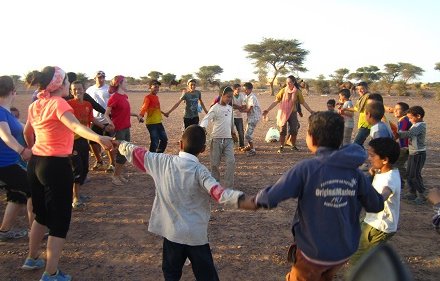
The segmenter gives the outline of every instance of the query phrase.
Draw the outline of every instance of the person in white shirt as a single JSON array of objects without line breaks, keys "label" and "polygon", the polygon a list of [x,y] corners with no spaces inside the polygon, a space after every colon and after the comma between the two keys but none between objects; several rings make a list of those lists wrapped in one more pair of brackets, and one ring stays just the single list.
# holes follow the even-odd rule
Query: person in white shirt
[{"label": "person in white shirt", "polygon": [[234,109],[233,113],[234,119],[234,124],[236,128],[238,134],[239,144],[239,149],[243,149],[244,147],[244,131],[243,114],[240,110],[244,104],[245,98],[244,94],[240,93],[241,85],[239,84],[235,84],[232,86],[234,93],[233,91],[233,95],[232,104]]},{"label": "person in white shirt", "polygon": [[350,264],[355,265],[362,256],[374,247],[388,240],[396,233],[399,219],[400,207],[401,184],[399,170],[393,167],[399,156],[400,150],[399,144],[391,138],[384,137],[374,139],[369,142],[368,153],[368,158],[371,165],[370,173],[373,177],[372,185],[379,194],[381,194],[384,200],[384,209],[377,213],[371,213],[367,212],[364,220],[361,225],[362,234],[360,238],[359,247],[356,253],[350,258]]},{"label": "person in white shirt", "polygon": [[163,246],[162,269],[165,280],[179,280],[182,274],[182,268],[187,257],[191,262],[194,275],[197,280],[219,280],[213,260],[209,244],[207,231],[210,217],[210,198],[222,204],[242,209],[256,209],[251,197],[245,196],[243,192],[230,189],[224,189],[211,175],[207,168],[199,162],[197,156],[205,150],[206,134],[203,128],[197,125],[191,125],[185,129],[181,139],[179,155],[173,155],[150,152],[146,149],[124,141],[120,142],[114,140],[114,146],[119,148],[119,152],[126,157],[128,161],[138,168],[152,176],[156,189],[155,196],[148,227],[149,231],[164,238]]},{"label": "person in white shirt", "polygon": [[[87,88],[86,93],[92,97],[95,101],[105,109],[107,105],[110,95],[108,91],[109,87],[105,82],[105,75],[104,71],[97,71],[94,78],[95,80],[95,84]],[[103,126],[102,128],[97,125],[93,124],[91,128],[94,132],[100,135],[111,135],[114,131],[114,127],[108,121],[105,117],[103,113],[93,110],[93,115],[96,121]],[[96,143],[91,141],[90,144],[91,149],[96,158],[96,162],[92,169],[93,170],[100,170],[103,166],[103,161],[101,155],[101,149],[100,145]],[[112,173],[114,169],[115,161],[115,156],[113,152],[107,151],[110,161],[108,167],[106,168],[106,172]]]},{"label": "person in white shirt", "polygon": [[218,181],[220,181],[220,173],[219,168],[222,156],[225,156],[225,172],[224,185],[228,188],[232,188],[234,184],[235,158],[234,155],[234,144],[232,136],[233,124],[233,108],[229,105],[233,97],[233,89],[228,86],[223,89],[219,103],[214,104],[209,110],[207,114],[200,123],[200,126],[206,130],[210,120],[213,124],[211,136],[210,152],[211,170],[212,176]]},{"label": "person in white shirt", "polygon": [[252,83],[248,82],[243,84],[243,90],[246,95],[245,102],[241,111],[247,113],[247,122],[245,132],[245,138],[248,142],[248,145],[242,148],[241,151],[247,151],[247,156],[252,156],[256,155],[256,151],[254,147],[254,141],[253,134],[256,127],[261,117],[262,113],[261,109],[260,104],[256,96],[252,91],[253,87]]}]

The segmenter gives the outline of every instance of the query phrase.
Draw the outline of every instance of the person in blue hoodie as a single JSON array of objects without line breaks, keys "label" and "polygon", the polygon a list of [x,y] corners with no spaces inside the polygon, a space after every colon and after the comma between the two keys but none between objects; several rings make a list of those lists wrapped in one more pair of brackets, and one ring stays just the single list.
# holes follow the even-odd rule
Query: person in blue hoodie
[{"label": "person in blue hoodie", "polygon": [[258,192],[255,201],[256,207],[269,208],[274,208],[281,202],[290,198],[298,198],[298,205],[293,220],[292,232],[296,243],[296,250],[294,254],[294,263],[290,272],[286,275],[286,280],[332,280],[333,276],[358,248],[360,233],[359,215],[362,207],[368,212],[379,212],[383,210],[384,204],[382,196],[376,192],[367,178],[358,168],[368,158],[365,151],[359,144],[352,144],[339,148],[343,139],[344,124],[343,117],[334,112],[327,111],[313,113],[309,118],[309,125],[306,140],[308,148],[316,156],[299,162],[289,170],[274,184]]}]

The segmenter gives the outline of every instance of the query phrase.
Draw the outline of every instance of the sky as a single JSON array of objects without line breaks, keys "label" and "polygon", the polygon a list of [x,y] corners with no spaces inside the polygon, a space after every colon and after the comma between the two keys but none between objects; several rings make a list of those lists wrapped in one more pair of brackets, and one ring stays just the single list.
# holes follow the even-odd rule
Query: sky
[{"label": "sky", "polygon": [[244,81],[257,78],[254,65],[243,48],[246,44],[256,44],[267,38],[288,40],[295,39],[302,43],[301,47],[309,51],[304,64],[308,71],[299,75],[303,78],[315,78],[322,73],[327,78],[337,69],[346,68],[353,72],[360,67],[374,65],[382,69],[384,64],[403,62],[418,66],[425,70],[419,82],[440,82],[440,71],[434,70],[435,64],[440,61],[440,1],[436,0],[332,0],[309,0],[305,1],[287,0],[254,1],[236,0],[167,0],[153,1],[131,0],[120,1],[82,0],[70,1],[56,0],[4,0],[0,22],[2,37],[0,75],[19,75],[23,77],[30,71],[39,70],[48,65],[56,65],[67,71],[81,72],[92,78],[97,70],[105,71],[109,80],[117,74],[138,78],[154,71],[176,74],[178,79],[183,74],[195,74],[201,66],[218,65],[225,71],[217,78],[224,80],[232,80],[238,78]]}]

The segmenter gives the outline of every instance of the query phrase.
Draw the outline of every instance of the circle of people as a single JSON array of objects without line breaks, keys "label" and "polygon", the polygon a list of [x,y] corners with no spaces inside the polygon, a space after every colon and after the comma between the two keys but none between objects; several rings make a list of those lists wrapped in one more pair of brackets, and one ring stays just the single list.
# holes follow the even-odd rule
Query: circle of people
[{"label": "circle of people", "polygon": [[[31,71],[26,78],[26,84],[38,87],[28,110],[26,125],[19,123],[19,111],[12,106],[16,95],[15,85],[9,76],[0,76],[0,179],[7,194],[7,204],[0,230],[0,241],[29,236],[29,252],[22,266],[26,271],[45,268],[41,280],[71,280],[71,276],[57,269],[69,228],[72,209],[83,208],[88,197],[80,195],[80,186],[86,182],[89,169],[89,149],[97,160],[91,170],[103,169],[112,174],[112,185],[121,186],[130,182],[123,167],[127,161],[153,177],[157,189],[148,230],[164,238],[163,269],[165,280],[178,280],[182,274],[182,267],[187,259],[191,262],[196,280],[218,280],[208,240],[207,229],[210,216],[210,199],[232,207],[250,210],[275,208],[280,201],[298,197],[298,209],[292,230],[295,243],[290,258],[295,261],[285,280],[296,280],[307,276],[306,280],[330,280],[345,262],[355,263],[369,250],[392,237],[397,231],[401,189],[407,185],[405,198],[416,204],[424,204],[426,197],[421,173],[426,157],[424,109],[399,102],[393,107],[384,106],[381,94],[368,93],[368,83],[362,82],[356,86],[359,98],[353,106],[349,88],[338,91],[339,101],[331,100],[327,102],[328,111],[314,112],[306,102],[296,78],[291,75],[267,109],[262,110],[251,82],[224,87],[208,110],[204,105],[200,91],[196,90],[196,79],[190,79],[178,101],[166,112],[161,109],[158,94],[161,84],[158,80],[149,81],[149,93],[145,95],[139,113],[132,113],[127,94],[127,81],[123,75],[115,76],[107,86],[104,71],[95,72],[95,84],[86,89],[73,73],[67,73],[59,67],[49,66],[40,71]],[[258,122],[278,105],[276,139],[281,143],[276,153],[284,153],[287,145],[295,152],[302,105],[310,112],[306,138],[307,147],[316,157],[298,162],[275,183],[251,197],[234,189],[235,149],[250,156],[257,155],[253,135]],[[179,155],[164,155],[169,140],[162,122],[162,115],[168,117],[183,101],[185,105]],[[150,136],[149,150],[130,143],[131,115],[146,125]],[[210,144],[210,171],[196,158],[206,147],[206,128],[213,123]],[[26,208],[30,230],[12,230],[15,221],[22,208]],[[48,236],[46,260],[40,257],[40,244]],[[223,156],[225,160],[225,176],[221,186],[219,167]],[[398,121],[396,126],[385,118],[385,111],[393,112]],[[357,133],[352,143],[355,111],[359,113]],[[362,206],[367,212],[362,224],[357,221]],[[439,192],[429,195],[434,204],[440,202]],[[366,151],[363,146],[368,136],[372,137]],[[206,114],[200,122],[199,115],[202,109]],[[176,186],[180,186],[179,192],[169,192]],[[371,184],[365,173],[373,178]],[[103,166],[106,155],[109,163]],[[174,216],[183,220],[176,223]],[[170,202],[177,202],[171,209]]]}]

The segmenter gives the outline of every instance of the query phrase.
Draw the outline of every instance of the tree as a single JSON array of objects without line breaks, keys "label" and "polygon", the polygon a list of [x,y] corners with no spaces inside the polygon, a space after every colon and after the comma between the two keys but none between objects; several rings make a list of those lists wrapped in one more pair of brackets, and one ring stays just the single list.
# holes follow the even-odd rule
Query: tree
[{"label": "tree", "polygon": [[399,62],[399,63],[401,70],[401,77],[402,79],[405,83],[406,84],[409,80],[416,79],[423,74],[424,70],[421,68],[417,66],[413,65],[409,63],[405,63]]},{"label": "tree", "polygon": [[148,84],[150,80],[150,77],[146,76],[141,76],[140,79],[140,83],[143,84]]},{"label": "tree", "polygon": [[157,71],[151,71],[148,75],[148,77],[152,80],[159,80],[160,76],[162,76],[162,73]]},{"label": "tree", "polygon": [[316,80],[312,81],[313,86],[315,90],[316,90],[318,94],[329,94],[330,92],[330,85],[329,81],[326,80],[324,74],[323,76],[322,74],[318,76]]},{"label": "tree", "polygon": [[77,74],[77,78],[76,80],[83,82],[81,83],[86,83],[89,79],[87,75],[84,73],[77,73],[76,76]]},{"label": "tree", "polygon": [[354,79],[360,81],[364,81],[368,83],[374,82],[379,80],[381,77],[380,69],[376,66],[370,65],[370,66],[358,68],[356,72],[348,74],[348,79]]},{"label": "tree", "polygon": [[185,85],[189,80],[194,78],[193,75],[194,74],[184,74],[186,75],[182,75],[180,79]]},{"label": "tree", "polygon": [[349,69],[345,68],[341,68],[336,70],[335,70],[334,74],[329,75],[332,79],[334,85],[337,87],[345,81],[346,77],[349,73],[350,72]]},{"label": "tree", "polygon": [[435,68],[433,69],[438,70],[440,71],[440,62],[437,62],[435,65]]},{"label": "tree", "polygon": [[382,73],[382,82],[385,86],[387,90],[387,94],[390,95],[391,91],[391,89],[396,79],[400,76],[401,72],[401,66],[398,64],[385,64],[384,67],[384,73]]},{"label": "tree", "polygon": [[171,83],[171,82],[175,81],[176,75],[169,73],[162,75],[161,82],[170,87]]},{"label": "tree", "polygon": [[136,79],[132,77],[128,76],[124,78],[126,79],[128,84],[131,85],[135,85],[139,84],[139,80]]},{"label": "tree", "polygon": [[14,84],[16,84],[20,81],[21,77],[20,75],[10,75],[11,79],[13,80]]},{"label": "tree", "polygon": [[304,72],[308,70],[302,66],[303,65],[305,58],[310,52],[301,48],[302,43],[295,39],[291,40],[285,40],[268,38],[264,38],[263,41],[257,44],[249,44],[244,46],[244,50],[249,53],[248,58],[254,60],[254,64],[259,70],[264,68],[267,72],[270,67],[272,72],[272,77],[269,82],[271,90],[271,95],[274,95],[274,87],[273,85],[278,75],[286,74],[290,71],[295,72]]},{"label": "tree", "polygon": [[214,79],[216,75],[223,73],[223,69],[219,66],[217,65],[213,65],[211,66],[204,66],[200,67],[199,72],[196,73],[197,76],[200,80],[203,87],[204,88],[206,88],[208,81],[215,81],[215,79]]},{"label": "tree", "polygon": [[257,74],[260,85],[266,85],[268,81],[267,80],[267,74],[268,76],[267,68],[265,67],[259,67],[257,71],[253,72],[256,74]]}]

